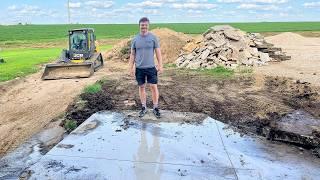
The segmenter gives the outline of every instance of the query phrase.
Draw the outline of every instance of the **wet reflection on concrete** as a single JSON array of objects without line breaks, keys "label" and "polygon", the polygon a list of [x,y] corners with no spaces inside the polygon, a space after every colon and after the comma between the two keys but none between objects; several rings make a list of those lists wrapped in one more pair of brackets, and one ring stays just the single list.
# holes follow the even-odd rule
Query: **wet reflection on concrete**
[{"label": "wet reflection on concrete", "polygon": [[[101,112],[93,115],[78,128],[83,133],[72,133],[50,151],[36,164],[26,170],[26,174],[30,174],[30,179],[140,179],[215,179],[317,179],[320,174],[320,160],[311,155],[308,151],[303,152],[297,148],[283,144],[273,143],[254,137],[245,136],[241,137],[239,133],[235,132],[221,123],[209,117],[204,119],[195,119],[203,116],[190,113],[164,112],[163,122],[145,119],[141,120],[133,116],[128,117],[125,113]],[[202,123],[192,123],[176,122],[171,119],[176,116],[183,120],[183,116],[193,119]],[[83,130],[93,122],[99,126]],[[166,114],[171,114],[167,118]]]},{"label": "wet reflection on concrete", "polygon": [[[147,134],[146,130],[147,126],[146,123],[142,123],[140,143],[137,153],[133,157],[136,179],[143,180],[145,179],[148,180],[151,178],[154,180],[159,180],[161,179],[161,175],[163,158],[164,158],[163,154],[160,154],[160,149],[159,134],[160,128],[153,128],[152,131],[152,143],[149,144],[147,138]],[[139,162],[160,162],[158,163],[147,163],[149,164],[137,163]],[[151,145],[151,147],[148,146]]]}]

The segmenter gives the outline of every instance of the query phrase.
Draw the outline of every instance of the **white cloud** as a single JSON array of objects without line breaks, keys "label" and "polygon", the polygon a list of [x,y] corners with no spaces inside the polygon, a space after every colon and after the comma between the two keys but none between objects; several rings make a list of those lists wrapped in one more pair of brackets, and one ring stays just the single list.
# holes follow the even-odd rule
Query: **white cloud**
[{"label": "white cloud", "polygon": [[91,7],[98,9],[104,9],[111,8],[114,4],[114,2],[112,1],[86,1],[84,4]]},{"label": "white cloud", "polygon": [[143,12],[148,15],[159,15],[160,13],[161,12],[157,9],[145,9]]},{"label": "white cloud", "polygon": [[144,2],[133,3],[129,3],[126,5],[130,7],[134,7],[149,8],[159,8],[163,6],[163,2],[151,1],[142,1]]},{"label": "white cloud", "polygon": [[275,10],[279,9],[279,7],[274,5],[267,5],[251,4],[240,4],[240,5],[236,7],[239,9],[254,10],[265,10],[263,11]]},{"label": "white cloud", "polygon": [[81,7],[81,3],[79,2],[74,2],[76,3],[70,2],[69,5],[70,8],[80,8]]},{"label": "white cloud", "polygon": [[9,11],[13,11],[17,10],[17,6],[16,5],[12,5],[7,8]]},{"label": "white cloud", "polygon": [[208,3],[199,3],[191,2],[189,3],[176,3],[172,4],[172,6],[170,7],[177,9],[191,9],[195,10],[208,9],[212,9],[217,7],[217,5],[216,4]]},{"label": "white cloud", "polygon": [[56,10],[48,9],[44,9],[34,5],[19,5],[21,6],[16,5],[12,5],[7,8],[9,17],[10,16],[19,19],[25,19],[37,17],[58,17],[58,13]]},{"label": "white cloud", "polygon": [[272,4],[281,4],[289,2],[289,0],[218,0],[218,2],[223,3],[257,3]]},{"label": "white cloud", "polygon": [[309,8],[320,8],[320,1],[316,1],[318,2],[314,2],[304,3],[303,6]]}]

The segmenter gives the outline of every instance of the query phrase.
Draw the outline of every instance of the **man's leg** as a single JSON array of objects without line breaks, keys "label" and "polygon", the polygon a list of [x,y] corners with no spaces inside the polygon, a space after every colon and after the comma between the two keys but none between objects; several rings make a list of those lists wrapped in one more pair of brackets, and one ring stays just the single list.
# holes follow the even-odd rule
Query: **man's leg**
[{"label": "man's leg", "polygon": [[139,113],[139,117],[143,117],[147,112],[146,103],[146,91],[145,84],[141,84],[143,85],[139,85],[139,93],[140,99],[142,106],[141,111]]},{"label": "man's leg", "polygon": [[151,90],[152,94],[153,106],[153,111],[154,115],[158,118],[160,118],[160,112],[158,107],[159,93],[157,85],[158,83],[157,71],[156,68],[150,68],[147,73],[147,81],[150,85]]},{"label": "man's leg", "polygon": [[159,94],[159,93],[158,89],[157,84],[152,84],[150,85],[152,94],[153,106],[153,114],[158,118],[162,117],[161,116],[158,106]]},{"label": "man's leg", "polygon": [[143,108],[144,106],[146,109],[146,88],[144,83],[143,85],[139,85],[139,92],[140,100]]},{"label": "man's leg", "polygon": [[139,92],[140,100],[142,105],[141,110],[139,113],[139,117],[143,117],[147,112],[146,103],[146,91],[145,84],[146,76],[144,72],[145,71],[137,68],[136,71],[136,79],[138,83],[139,88]]},{"label": "man's leg", "polygon": [[152,95],[153,104],[153,108],[158,108],[159,91],[158,90],[157,84],[150,84],[151,91]]}]

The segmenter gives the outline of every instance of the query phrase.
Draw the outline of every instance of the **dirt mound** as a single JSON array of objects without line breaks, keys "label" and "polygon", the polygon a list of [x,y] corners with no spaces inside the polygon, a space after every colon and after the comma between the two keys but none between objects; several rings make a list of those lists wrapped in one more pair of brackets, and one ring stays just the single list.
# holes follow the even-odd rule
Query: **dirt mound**
[{"label": "dirt mound", "polygon": [[298,34],[290,32],[286,32],[274,36],[266,37],[266,40],[274,44],[281,45],[296,45],[297,43],[300,44],[305,42],[306,38]]},{"label": "dirt mound", "polygon": [[[157,36],[160,42],[160,45],[163,59],[163,63],[169,63],[174,62],[179,55],[181,50],[192,38],[182,33],[176,32],[170,29],[166,28],[156,28],[158,29],[153,29],[151,32]],[[109,52],[105,54],[105,57],[107,57],[107,59],[117,60],[128,61],[130,52],[131,38],[130,39],[126,39],[122,41],[118,44]]]},{"label": "dirt mound", "polygon": [[314,84],[312,85],[320,86],[320,50],[320,38],[316,38],[304,37],[294,33],[283,33],[270,37],[265,38],[267,41],[274,44],[278,47],[282,48],[285,53],[289,56],[291,56],[291,60],[273,64],[259,68],[255,72],[260,73],[267,75],[276,76],[282,76],[291,78],[302,81],[308,82]]}]

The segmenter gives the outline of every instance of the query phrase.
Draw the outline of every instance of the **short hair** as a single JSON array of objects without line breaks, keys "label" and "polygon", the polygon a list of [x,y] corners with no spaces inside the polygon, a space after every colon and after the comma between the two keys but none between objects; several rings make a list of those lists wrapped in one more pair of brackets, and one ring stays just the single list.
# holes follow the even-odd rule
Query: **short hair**
[{"label": "short hair", "polygon": [[149,19],[146,17],[142,17],[139,21],[139,26],[141,22],[146,22],[150,23]]}]

